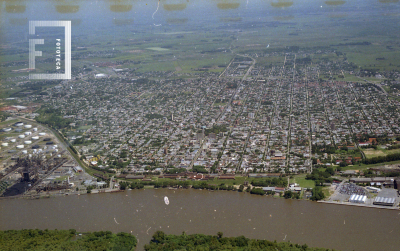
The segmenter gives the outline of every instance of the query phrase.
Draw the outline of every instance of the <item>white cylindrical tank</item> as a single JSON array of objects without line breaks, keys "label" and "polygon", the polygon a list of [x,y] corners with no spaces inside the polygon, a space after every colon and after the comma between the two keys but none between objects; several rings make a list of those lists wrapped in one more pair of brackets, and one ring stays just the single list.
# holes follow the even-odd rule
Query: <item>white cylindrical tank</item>
[{"label": "white cylindrical tank", "polygon": [[16,139],[10,139],[10,142],[16,142]]},{"label": "white cylindrical tank", "polygon": [[24,148],[24,145],[17,145],[16,149],[17,148],[20,149]]},{"label": "white cylindrical tank", "polygon": [[33,133],[29,132],[26,132],[23,134],[27,135],[31,135]]},{"label": "white cylindrical tank", "polygon": [[32,154],[29,154],[29,158],[33,157],[32,156]]},{"label": "white cylindrical tank", "polygon": [[31,141],[27,140],[29,141],[24,141],[25,144],[31,144],[33,142]]},{"label": "white cylindrical tank", "polygon": [[37,151],[37,149],[33,149],[33,152],[36,153]]},{"label": "white cylindrical tank", "polygon": [[37,128],[33,128],[33,130],[35,133],[38,129]]},{"label": "white cylindrical tank", "polygon": [[25,138],[25,135],[20,135],[17,137],[21,138]]},{"label": "white cylindrical tank", "polygon": [[25,125],[21,122],[18,123],[16,123],[15,126],[18,127]]},{"label": "white cylindrical tank", "polygon": [[52,146],[55,148],[56,148],[59,146],[57,145]]},{"label": "white cylindrical tank", "polygon": [[33,136],[32,139],[34,140],[38,140],[39,138],[39,136]]},{"label": "white cylindrical tank", "polygon": [[42,133],[44,132],[38,134],[41,136],[47,135],[45,134],[47,133]]},{"label": "white cylindrical tank", "polygon": [[8,143],[3,143],[0,145],[4,146],[8,146]]},{"label": "white cylindrical tank", "polygon": [[26,128],[32,128],[32,125],[28,125],[30,124],[23,126]]},{"label": "white cylindrical tank", "polygon": [[24,154],[27,154],[28,153],[27,150],[22,150],[23,155]]}]

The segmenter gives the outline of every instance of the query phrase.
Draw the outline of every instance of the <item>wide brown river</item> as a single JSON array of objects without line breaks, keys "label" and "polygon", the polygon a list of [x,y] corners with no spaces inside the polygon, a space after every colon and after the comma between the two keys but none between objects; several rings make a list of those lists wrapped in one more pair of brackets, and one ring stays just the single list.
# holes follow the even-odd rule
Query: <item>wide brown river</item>
[{"label": "wide brown river", "polygon": [[[69,196],[35,200],[0,200],[0,229],[68,229],[73,228],[80,232],[108,230],[115,232],[122,231],[132,233],[139,239],[138,251],[142,249],[144,244],[148,243],[155,230],[161,230],[168,234],[180,234],[184,231],[188,234],[198,233],[215,234],[221,230],[225,236],[236,236],[243,235],[250,238],[285,241],[316,247],[334,248],[340,250],[400,250],[400,211],[334,205],[305,201],[278,199],[245,193],[222,191],[215,192],[192,190],[145,189],[109,194],[94,194],[79,196]],[[164,201],[165,195],[169,198],[169,206]]]}]

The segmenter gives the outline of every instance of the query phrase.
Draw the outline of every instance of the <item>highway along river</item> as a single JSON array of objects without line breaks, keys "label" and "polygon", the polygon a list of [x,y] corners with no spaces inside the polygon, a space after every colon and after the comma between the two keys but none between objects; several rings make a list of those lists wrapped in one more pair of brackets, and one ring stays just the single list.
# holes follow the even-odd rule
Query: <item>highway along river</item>
[{"label": "highway along river", "polygon": [[[209,192],[190,189],[185,190],[148,189],[109,194],[93,194],[78,196],[69,196],[35,200],[14,199],[10,200],[0,200],[0,229],[68,229],[73,228],[80,232],[108,230],[115,232],[123,231],[134,234],[139,240],[138,250],[142,249],[144,244],[148,243],[155,230],[161,230],[168,234],[180,234],[184,231],[188,234],[199,233],[215,235],[220,230],[227,236],[236,236],[243,235],[250,238],[285,241],[316,247],[334,248],[340,250],[399,250],[400,242],[400,211],[325,204],[307,201],[287,200],[230,191]],[[169,205],[165,204],[164,196],[169,198]]]}]

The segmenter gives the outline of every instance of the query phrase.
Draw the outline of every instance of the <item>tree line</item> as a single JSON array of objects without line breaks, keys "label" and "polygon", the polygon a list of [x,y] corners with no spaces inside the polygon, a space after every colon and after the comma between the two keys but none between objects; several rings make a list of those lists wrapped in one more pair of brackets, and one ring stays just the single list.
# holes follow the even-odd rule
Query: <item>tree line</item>
[{"label": "tree line", "polygon": [[392,153],[394,154],[389,154],[385,156],[381,156],[370,158],[363,160],[363,163],[366,164],[371,164],[387,162],[393,161],[400,160],[400,153]]},{"label": "tree line", "polygon": [[79,234],[74,229],[66,230],[51,230],[25,229],[23,230],[14,230],[0,231],[0,250],[6,251],[21,250],[30,250],[51,251],[55,250],[76,251],[97,251],[110,250],[131,251],[135,250],[137,243],[137,239],[133,235],[123,232],[114,234],[110,231],[91,232]]},{"label": "tree line", "polygon": [[223,237],[223,233],[219,232],[214,236],[210,235],[198,234],[187,235],[184,231],[181,235],[166,235],[163,231],[158,231],[154,233],[149,244],[145,245],[144,248],[147,251],[157,251],[184,250],[190,251],[199,250],[228,250],[239,251],[250,250],[255,251],[259,250],[268,251],[284,251],[288,250],[293,251],[329,251],[329,249],[317,248],[308,247],[306,244],[301,245],[288,242],[280,242],[264,240],[250,239],[243,236],[235,237]]}]

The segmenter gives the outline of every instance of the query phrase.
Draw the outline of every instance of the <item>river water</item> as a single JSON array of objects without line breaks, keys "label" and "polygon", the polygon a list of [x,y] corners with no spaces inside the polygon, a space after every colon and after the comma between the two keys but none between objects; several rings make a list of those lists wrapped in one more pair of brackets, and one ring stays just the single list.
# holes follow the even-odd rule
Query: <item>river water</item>
[{"label": "river water", "polygon": [[[134,234],[139,240],[138,250],[142,249],[144,244],[148,243],[155,230],[161,230],[168,234],[180,234],[184,231],[188,234],[199,233],[215,235],[219,230],[226,236],[236,236],[243,235],[250,238],[285,241],[316,247],[332,248],[340,250],[399,250],[400,244],[400,211],[325,204],[307,201],[278,199],[229,191],[210,192],[191,189],[183,190],[147,189],[127,191],[119,193],[93,194],[78,196],[69,196],[35,200],[0,200],[0,229],[68,229],[73,228],[79,231],[99,231],[128,232]],[[169,206],[164,201],[165,195],[169,198]]]}]

